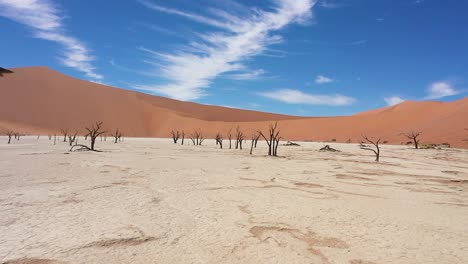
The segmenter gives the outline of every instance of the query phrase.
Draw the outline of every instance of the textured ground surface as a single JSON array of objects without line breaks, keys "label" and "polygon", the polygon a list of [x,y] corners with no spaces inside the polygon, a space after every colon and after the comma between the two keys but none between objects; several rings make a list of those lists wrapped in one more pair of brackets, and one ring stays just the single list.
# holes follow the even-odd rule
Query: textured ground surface
[{"label": "textured ground surface", "polygon": [[25,138],[8,145],[0,138],[0,263],[50,264],[55,263],[352,263],[468,263],[468,150],[415,150],[402,146],[382,146],[382,163],[374,163],[371,153],[361,150],[354,144],[333,144],[341,153],[323,153],[316,151],[324,144],[304,143],[299,147],[279,147],[280,158],[266,158],[263,144],[249,157],[248,151],[220,150],[210,140],[202,147],[173,145],[168,139],[128,139],[123,143],[97,142],[103,153],[68,153],[68,144],[60,142],[55,146],[47,139]]}]

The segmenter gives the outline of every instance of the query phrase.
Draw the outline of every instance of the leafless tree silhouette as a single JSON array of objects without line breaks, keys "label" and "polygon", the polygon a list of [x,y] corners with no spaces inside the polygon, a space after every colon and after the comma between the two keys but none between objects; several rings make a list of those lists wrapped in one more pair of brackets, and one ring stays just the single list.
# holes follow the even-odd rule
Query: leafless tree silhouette
[{"label": "leafless tree silhouette", "polygon": [[114,143],[118,143],[116,142],[120,141],[120,139],[122,135],[122,133],[118,130],[120,129],[116,129],[116,131],[112,133],[111,134],[112,137],[114,137]]},{"label": "leafless tree silhouette", "polygon": [[6,130],[5,133],[6,136],[8,136],[8,143],[6,144],[10,144],[11,143],[11,139],[15,134],[15,132],[11,130]]},{"label": "leafless tree silhouette", "polygon": [[194,133],[190,135],[190,138],[194,145],[198,146],[202,145],[202,143],[204,140],[203,134],[202,134],[201,130],[194,130]]},{"label": "leafless tree silhouette", "polygon": [[223,138],[220,132],[219,131],[216,135],[216,142],[217,146],[219,144],[221,150],[223,147],[222,142],[223,144]]},{"label": "leafless tree silhouette", "polygon": [[420,141],[419,136],[423,133],[421,132],[413,132],[415,131],[408,133],[402,133],[399,135],[403,135],[414,142],[415,149],[419,149],[419,143]]},{"label": "leafless tree silhouette", "polygon": [[228,134],[227,132],[227,136],[229,140],[229,149],[232,149],[232,129],[229,129]]},{"label": "leafless tree silhouette", "polygon": [[61,132],[63,136],[64,137],[63,142],[67,142],[67,138],[69,131],[68,129],[60,129]]},{"label": "leafless tree silhouette", "polygon": [[75,141],[77,137],[78,132],[76,129],[75,132],[73,135],[69,134],[68,137],[69,141],[69,145],[72,146]]},{"label": "leafless tree silhouette", "polygon": [[257,144],[259,139],[260,139],[261,135],[257,133],[255,134],[256,136],[254,140],[254,148],[257,148]]},{"label": "leafless tree silhouette", "polygon": [[245,136],[242,131],[241,131],[239,126],[237,126],[236,131],[236,139],[235,148],[238,149],[242,150],[242,144],[245,139]]},{"label": "leafless tree silhouette", "polygon": [[250,154],[251,156],[253,152],[253,148],[256,148],[258,140],[259,140],[260,136],[260,134],[258,133],[253,133],[251,137],[251,143]]},{"label": "leafless tree silhouette", "polygon": [[277,156],[277,151],[281,137],[279,135],[280,132],[277,127],[277,122],[273,123],[275,124],[270,125],[269,131],[267,136],[261,131],[259,130],[257,131],[261,137],[263,137],[266,142],[268,146],[268,155],[271,156]]},{"label": "leafless tree silhouette", "polygon": [[180,136],[180,132],[178,130],[176,131],[172,130],[171,133],[174,144],[177,144],[178,139],[179,141]]},{"label": "leafless tree silhouette", "polygon": [[379,144],[381,140],[381,138],[379,138],[376,140],[372,140],[367,137],[368,136],[362,135],[363,139],[368,143],[372,144],[373,146],[373,148],[369,146],[364,144],[364,142],[361,142],[360,144],[360,148],[364,150],[373,151],[376,157],[376,162],[379,162],[380,156],[380,151]]},{"label": "leafless tree silhouette", "polygon": [[98,137],[103,134],[107,132],[106,131],[102,131],[102,127],[103,122],[97,122],[90,127],[86,127],[87,132],[86,136],[90,136],[90,147],[80,144],[76,144],[69,150],[72,151],[74,147],[79,147],[81,148],[77,150],[86,150],[99,152],[101,151],[96,150],[95,147],[95,142],[97,138]]},{"label": "leafless tree silhouette", "polygon": [[183,130],[181,133],[181,145],[184,145],[185,136],[185,132]]}]

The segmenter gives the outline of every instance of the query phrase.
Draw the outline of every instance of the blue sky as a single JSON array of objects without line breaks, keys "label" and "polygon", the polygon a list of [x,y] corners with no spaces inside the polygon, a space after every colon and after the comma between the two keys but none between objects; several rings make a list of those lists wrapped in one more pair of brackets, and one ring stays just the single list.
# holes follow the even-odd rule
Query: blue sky
[{"label": "blue sky", "polygon": [[441,1],[435,0],[272,0],[257,1],[237,0],[155,0],[101,1],[33,0],[0,0],[0,62],[2,67],[16,67],[45,65],[72,76],[109,85],[182,100],[254,110],[310,116],[348,115],[409,100],[430,100],[451,101],[465,97],[468,89],[468,1],[452,0]]}]

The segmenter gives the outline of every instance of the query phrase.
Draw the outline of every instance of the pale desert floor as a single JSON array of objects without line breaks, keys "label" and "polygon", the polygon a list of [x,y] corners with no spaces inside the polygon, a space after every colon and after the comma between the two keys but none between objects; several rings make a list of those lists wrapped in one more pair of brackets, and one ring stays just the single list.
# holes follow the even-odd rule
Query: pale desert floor
[{"label": "pale desert floor", "polygon": [[200,147],[174,145],[170,139],[126,139],[123,143],[97,142],[97,148],[106,151],[102,153],[80,152],[68,153],[68,144],[61,142],[55,146],[45,137],[28,137],[7,145],[5,137],[0,137],[0,263],[256,263],[462,263],[468,263],[468,151],[455,149],[439,150],[415,150],[405,146],[382,146],[382,163],[375,163],[370,152],[360,150],[356,144],[330,144],[342,153],[322,153],[317,151],[324,143],[301,143],[302,147],[280,147],[278,158],[266,157],[264,143],[249,157],[247,149],[240,151],[217,148],[212,140]]}]

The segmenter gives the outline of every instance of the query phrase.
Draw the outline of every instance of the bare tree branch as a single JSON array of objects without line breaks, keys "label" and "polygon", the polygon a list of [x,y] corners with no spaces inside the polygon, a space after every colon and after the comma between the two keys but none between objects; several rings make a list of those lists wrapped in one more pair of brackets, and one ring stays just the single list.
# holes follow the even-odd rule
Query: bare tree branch
[{"label": "bare tree branch", "polygon": [[114,143],[118,143],[116,142],[120,141],[120,139],[122,135],[122,133],[118,130],[120,129],[116,129],[116,131],[110,134],[113,138],[114,136]]},{"label": "bare tree branch", "polygon": [[67,142],[67,138],[69,131],[68,129],[60,129],[61,132],[63,136],[64,137],[63,142]]},{"label": "bare tree branch", "polygon": [[263,137],[266,142],[268,146],[268,155],[271,156],[277,156],[277,151],[281,137],[279,136],[280,132],[277,128],[277,122],[273,123],[275,124],[270,125],[269,131],[267,137],[260,129],[256,132],[262,137]]},{"label": "bare tree branch", "polygon": [[6,130],[5,133],[6,136],[8,136],[8,143],[6,144],[10,144],[11,142],[12,135],[13,136],[17,133],[11,130]]},{"label": "bare tree branch", "polygon": [[171,133],[174,144],[177,144],[178,139],[179,141],[180,136],[180,132],[178,130],[176,131],[172,130]]},{"label": "bare tree branch", "polygon": [[220,149],[224,148],[223,147],[222,142],[223,144],[223,138],[220,132],[219,131],[216,135],[216,138],[215,138],[217,146],[218,144],[220,145]]},{"label": "bare tree branch", "polygon": [[376,162],[379,162],[380,156],[380,151],[379,144],[381,140],[379,137],[377,141],[369,139],[367,136],[363,135],[362,134],[363,139],[374,146],[374,148],[372,148],[363,144],[363,142],[360,143],[360,147],[361,149],[370,151],[374,152],[374,153],[376,157]]},{"label": "bare tree branch", "polygon": [[91,141],[90,143],[90,147],[83,145],[79,144],[75,144],[70,150],[72,152],[75,147],[79,147],[81,148],[77,150],[86,150],[99,152],[101,151],[96,150],[95,147],[95,143],[97,138],[101,135],[105,133],[106,133],[106,131],[102,131],[101,129],[103,122],[97,122],[90,127],[85,127],[88,132],[85,137],[89,136]]},{"label": "bare tree branch", "polygon": [[419,136],[423,133],[421,132],[413,132],[415,131],[408,133],[401,133],[398,135],[403,135],[409,139],[413,141],[416,150],[417,149],[419,148],[419,143],[420,141]]}]

